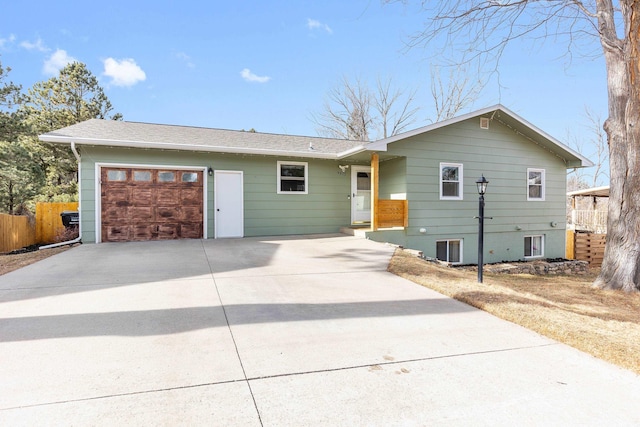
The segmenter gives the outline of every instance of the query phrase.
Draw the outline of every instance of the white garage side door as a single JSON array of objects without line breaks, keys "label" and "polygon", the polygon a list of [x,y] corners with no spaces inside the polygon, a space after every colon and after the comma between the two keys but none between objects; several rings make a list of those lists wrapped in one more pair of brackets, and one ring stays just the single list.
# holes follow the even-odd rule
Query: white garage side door
[{"label": "white garage side door", "polygon": [[215,228],[215,238],[222,238],[243,237],[244,228],[243,207],[243,171],[222,171],[218,170],[214,172]]}]

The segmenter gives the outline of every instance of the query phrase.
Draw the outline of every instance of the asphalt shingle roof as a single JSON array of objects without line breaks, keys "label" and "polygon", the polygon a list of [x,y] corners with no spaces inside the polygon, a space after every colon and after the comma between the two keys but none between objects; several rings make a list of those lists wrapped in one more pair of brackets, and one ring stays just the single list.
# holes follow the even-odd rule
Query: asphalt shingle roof
[{"label": "asphalt shingle roof", "polygon": [[265,152],[284,152],[299,156],[331,156],[364,146],[362,142],[326,138],[262,133],[195,127],[93,119],[41,135],[43,141],[87,144],[129,146],[133,147],[156,146],[171,149],[180,149],[200,151],[228,151]]}]

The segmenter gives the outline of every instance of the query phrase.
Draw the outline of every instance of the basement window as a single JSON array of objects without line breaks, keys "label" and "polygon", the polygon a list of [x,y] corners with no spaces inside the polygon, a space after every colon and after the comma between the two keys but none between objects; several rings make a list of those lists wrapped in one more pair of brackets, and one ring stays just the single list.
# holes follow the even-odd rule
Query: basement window
[{"label": "basement window", "polygon": [[462,253],[463,241],[460,239],[451,239],[447,240],[436,241],[436,259],[454,264],[458,264],[462,263]]},{"label": "basement window", "polygon": [[534,235],[532,236],[525,236],[524,241],[524,252],[525,258],[544,257],[544,235]]}]

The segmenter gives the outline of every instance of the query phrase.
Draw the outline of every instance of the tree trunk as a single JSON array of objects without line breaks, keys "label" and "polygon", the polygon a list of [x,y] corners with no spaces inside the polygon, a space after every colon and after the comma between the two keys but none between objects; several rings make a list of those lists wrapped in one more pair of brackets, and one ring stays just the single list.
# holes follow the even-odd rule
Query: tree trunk
[{"label": "tree trunk", "polygon": [[[640,290],[640,190],[640,86],[639,50],[640,46],[640,5],[632,0],[627,2],[621,2],[623,18],[625,22],[626,42],[612,46],[611,38],[602,37],[607,70],[609,105],[609,116],[604,126],[607,133],[610,153],[610,190],[606,248],[601,272],[593,285],[601,288],[621,290],[629,292]],[[605,23],[601,22],[601,34]]]},{"label": "tree trunk", "polygon": [[14,214],[14,209],[15,201],[14,203],[13,181],[9,179],[8,187],[9,201],[8,205],[9,209],[9,214],[12,215]]}]

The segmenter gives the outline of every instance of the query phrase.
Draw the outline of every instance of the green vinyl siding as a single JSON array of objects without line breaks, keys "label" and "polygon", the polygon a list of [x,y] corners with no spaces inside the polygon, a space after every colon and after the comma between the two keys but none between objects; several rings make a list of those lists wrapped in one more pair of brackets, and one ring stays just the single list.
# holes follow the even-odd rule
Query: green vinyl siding
[{"label": "green vinyl siding", "polygon": [[379,167],[379,198],[384,199],[405,199],[407,190],[406,173],[406,168],[407,158],[396,158],[389,160],[380,162]]},{"label": "green vinyl siding", "polygon": [[[194,152],[128,149],[111,147],[81,146],[81,215],[83,242],[96,242],[96,186],[96,163],[166,166],[211,167],[215,170],[243,171],[244,187],[244,236],[328,233],[338,232],[341,227],[350,224],[350,175],[340,174],[337,161],[325,160]],[[277,163],[283,161],[308,162],[308,194],[277,194]],[[207,176],[207,234],[210,239],[214,237],[214,178]]]},{"label": "green vinyl siding", "polygon": [[[437,240],[463,240],[462,263],[475,263],[477,259],[478,197],[475,181],[483,174],[488,180],[485,215],[492,218],[485,221],[485,262],[524,259],[524,236],[545,235],[545,257],[563,257],[565,248],[565,208],[566,164],[548,150],[493,119],[488,130],[480,129],[478,117],[390,143],[379,166],[379,198],[407,199],[409,206],[409,228],[402,230],[382,230],[367,234],[370,239],[398,244],[423,251],[426,256],[436,257]],[[88,243],[96,240],[96,163],[131,165],[184,166],[243,172],[244,236],[260,236],[296,234],[332,233],[351,223],[351,173],[340,170],[339,165],[363,163],[364,156],[355,154],[353,159],[327,160],[306,158],[88,146],[81,145],[81,223],[83,240]],[[278,194],[278,161],[305,162],[308,166],[308,194]],[[440,200],[440,163],[463,164],[461,180],[462,200]],[[527,201],[527,168],[545,169],[545,201]],[[214,178],[207,176],[207,236],[214,237]]]},{"label": "green vinyl siding", "polygon": [[[474,118],[389,144],[386,154],[406,159],[406,190],[409,203],[409,228],[401,231],[381,231],[367,234],[373,240],[388,241],[423,251],[426,256],[436,258],[436,244],[437,240],[464,239],[463,263],[476,263],[477,258],[478,208],[478,196],[475,182],[483,173],[489,182],[486,196],[485,216],[494,218],[485,220],[485,262],[524,259],[524,235],[545,235],[545,257],[565,257],[565,221],[566,166],[560,158],[496,120],[491,121],[489,130],[479,129],[479,118]],[[439,179],[440,163],[458,163],[463,165],[462,200],[439,200]],[[527,201],[527,168],[545,169],[545,201]],[[382,162],[380,177],[384,177]],[[551,226],[552,222],[558,223],[556,227]]]}]

